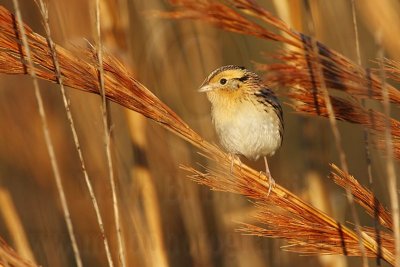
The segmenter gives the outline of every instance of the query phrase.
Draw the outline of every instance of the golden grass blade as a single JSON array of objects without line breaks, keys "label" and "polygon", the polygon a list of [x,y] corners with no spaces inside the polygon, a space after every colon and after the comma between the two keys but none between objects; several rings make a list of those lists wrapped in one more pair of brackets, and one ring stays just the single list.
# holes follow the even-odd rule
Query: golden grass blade
[{"label": "golden grass blade", "polygon": [[363,227],[363,232],[364,232],[369,236],[375,240],[376,240],[377,244],[379,245],[379,244],[383,247],[387,248],[391,251],[394,251],[394,240],[393,235],[390,231],[390,233],[384,231],[380,231],[375,228],[367,227]]},{"label": "golden grass blade", "polygon": [[[385,128],[385,124],[386,116],[378,111],[370,110],[366,110],[354,102],[351,102],[342,98],[330,96],[335,113],[336,120],[339,120],[362,125],[374,131],[378,134],[383,135]],[[317,92],[317,100],[312,93],[302,88],[298,88],[297,90],[289,93],[288,96],[294,100],[292,106],[295,111],[310,115],[317,115],[327,117],[328,115],[325,100],[321,97],[319,92]],[[391,134],[396,137],[400,137],[400,123],[397,119],[390,118]],[[319,109],[317,112],[317,106],[314,104],[317,103]]]},{"label": "golden grass blade", "polygon": [[354,177],[343,171],[339,169],[336,165],[332,164],[331,166],[333,170],[330,176],[336,184],[344,188],[349,187],[354,197],[356,202],[361,205],[368,214],[372,217],[378,219],[379,223],[383,226],[389,229],[392,229],[393,223],[391,215],[383,206],[370,190],[362,186]]},{"label": "golden grass blade", "polygon": [[21,258],[12,248],[8,246],[4,240],[0,238],[0,264],[4,264],[4,266],[23,267],[36,267],[37,265],[31,262]]},{"label": "golden grass blade", "polygon": [[[263,38],[287,43],[297,47],[301,47],[301,43],[272,32],[253,22],[247,19],[239,13],[226,5],[218,2],[177,0],[172,0],[171,2],[179,8],[177,11],[167,12],[153,12],[153,15],[166,18],[183,19],[200,19],[214,25],[230,31],[242,34],[252,35],[259,38]],[[238,6],[241,10],[246,12],[257,12],[256,10],[247,10],[245,2]],[[281,24],[280,22],[273,17],[271,21],[272,23]]]},{"label": "golden grass blade", "polygon": [[[147,249],[150,255],[148,260],[152,263],[147,265],[150,266],[169,267],[168,258],[164,234],[162,230],[162,221],[160,217],[160,207],[159,200],[157,195],[155,182],[148,165],[148,160],[145,151],[147,151],[147,138],[145,133],[146,129],[146,119],[139,114],[127,110],[128,121],[130,128],[130,134],[133,145],[137,151],[136,156],[140,158],[131,168],[131,172],[132,180],[135,180],[140,190],[141,202],[143,202],[144,220],[140,223],[145,230],[141,231],[147,236],[146,241]],[[135,212],[140,208],[134,208]],[[135,220],[134,224],[138,224],[137,220]]]},{"label": "golden grass blade", "polygon": [[[361,99],[373,99],[378,101],[382,101],[382,85],[378,77],[369,69],[365,70],[353,67],[348,63],[340,65],[340,62],[335,62],[332,57],[328,55],[327,57],[323,56],[320,61],[322,66],[324,80],[328,88],[342,91]],[[313,63],[316,59],[314,55],[306,55],[292,51],[282,51],[273,57],[281,62],[268,65],[264,64],[257,64],[258,69],[266,73],[265,78],[266,82],[270,84],[291,88],[300,86],[309,90],[313,90],[313,86],[320,88],[321,84],[312,74],[309,69],[309,65]],[[389,98],[392,103],[400,104],[400,95],[399,90],[388,84]]]},{"label": "golden grass blade", "polygon": [[[393,156],[394,156],[396,160],[400,160],[400,138],[394,137],[392,138]],[[386,148],[386,141],[383,137],[375,141],[375,145],[381,150],[385,150]]]},{"label": "golden grass blade", "polygon": [[[226,177],[231,163],[229,156],[213,145],[204,140],[167,106],[162,102],[144,86],[130,75],[123,65],[110,56],[104,55],[104,84],[107,98],[123,106],[138,112],[155,121],[167,129],[191,143],[199,149],[208,157],[224,168],[222,171],[203,173],[190,168],[186,168],[193,174],[196,181],[215,189],[238,193],[252,199],[280,207],[305,221],[323,225],[338,230],[340,225],[340,231],[349,243],[358,243],[357,233],[345,226],[341,225],[333,219],[317,209],[306,203],[294,194],[277,184],[272,191],[268,199],[266,193],[269,187],[266,177],[260,175],[258,171],[252,169],[246,165],[235,161],[234,168],[234,175]],[[98,85],[98,80],[93,51],[87,51],[87,55],[92,59],[78,59],[67,50],[57,47],[61,72],[66,85],[89,92],[99,94]],[[12,74],[26,74],[26,67],[20,59],[24,49],[18,46],[18,38],[13,27],[13,17],[5,8],[0,7],[0,63],[0,72]],[[26,27],[30,43],[33,47],[32,52],[35,64],[34,68],[40,78],[51,81],[56,81],[53,65],[49,63],[49,50],[45,43],[44,38],[34,33]],[[378,256],[376,242],[372,239],[363,237],[362,241],[369,255]],[[382,258],[392,265],[394,261],[393,253],[386,248],[382,247]],[[12,59],[9,63],[4,59]],[[341,243],[335,245],[340,247]]]},{"label": "golden grass blade", "polygon": [[394,60],[388,59],[384,58],[386,59],[383,59],[383,65],[382,67],[386,74],[388,79],[389,78],[392,79],[396,81],[400,81],[400,62]]},{"label": "golden grass blade", "polygon": [[26,231],[24,231],[23,225],[19,215],[9,191],[8,191],[3,187],[0,186],[0,211],[5,224],[12,238],[12,242],[20,255],[22,257],[34,263],[35,259],[34,255],[29,243]]},{"label": "golden grass blade", "polygon": [[[239,231],[252,235],[276,238],[285,238],[289,244],[283,247],[284,250],[308,255],[315,254],[340,254],[348,256],[361,256],[358,242],[347,238],[340,230],[342,224],[338,224],[337,227],[328,227],[325,225],[317,223],[307,223],[300,218],[295,218],[290,214],[280,214],[270,210],[266,207],[260,207],[258,213],[255,217],[257,221],[265,223],[265,225],[259,226],[248,224],[243,224]],[[375,254],[368,254],[369,257],[375,257]]]},{"label": "golden grass blade", "polygon": [[[386,115],[380,112],[371,109],[367,110],[355,103],[338,97],[330,96],[335,113],[336,120],[346,121],[346,122],[358,124],[371,130],[379,139],[372,141],[372,145],[381,150],[385,150],[385,141],[384,136],[386,119]],[[293,101],[291,105],[296,112],[310,115],[328,117],[325,102],[319,95],[321,94],[317,91],[316,98],[313,93],[302,88],[297,89],[287,94]],[[393,153],[396,159],[400,160],[400,121],[389,117],[389,120],[391,131],[393,147]]]},{"label": "golden grass blade", "polygon": [[[350,231],[345,225],[322,217],[327,215],[316,214],[308,208],[308,204],[298,205],[291,195],[284,193],[280,190],[274,190],[268,198],[265,193],[268,188],[266,182],[256,174],[250,173],[242,167],[236,166],[233,175],[229,175],[229,164],[222,166],[221,162],[216,162],[219,168],[215,168],[209,169],[203,172],[184,166],[182,168],[191,174],[191,179],[200,184],[206,185],[210,187],[214,190],[234,193],[244,195],[255,201],[255,204],[259,211],[255,219],[260,225],[256,225],[243,223],[239,231],[243,232],[247,234],[277,238],[283,238],[287,240],[290,245],[284,249],[294,252],[313,254],[319,253],[326,254],[340,254],[350,256],[360,256],[361,254],[356,232]],[[366,249],[366,256],[371,257],[393,258],[392,249],[377,244],[376,240],[362,232],[362,241]]]}]

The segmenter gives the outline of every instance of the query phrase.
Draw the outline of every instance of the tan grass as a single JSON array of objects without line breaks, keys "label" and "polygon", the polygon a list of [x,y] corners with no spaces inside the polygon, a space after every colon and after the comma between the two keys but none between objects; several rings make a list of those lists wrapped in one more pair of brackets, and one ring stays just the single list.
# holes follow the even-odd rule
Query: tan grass
[{"label": "tan grass", "polygon": [[[326,55],[320,55],[322,64],[322,69],[324,74],[324,78],[328,88],[345,92],[360,99],[373,99],[378,101],[382,101],[382,85],[380,80],[373,70],[369,69],[364,70],[352,63],[338,61],[328,51],[324,51]],[[316,80],[309,72],[308,62],[313,62],[318,58],[312,55],[305,57],[303,53],[288,51],[282,51],[272,56],[281,62],[268,65],[264,64],[258,64],[258,68],[267,73],[265,80],[273,85],[278,85],[287,87],[300,86],[306,89],[312,90],[313,86],[320,88],[320,81]],[[400,104],[400,94],[396,88],[388,84],[389,98],[392,103]]]},{"label": "tan grass", "polygon": [[[104,79],[103,56],[103,46],[101,33],[100,0],[96,0],[95,4],[96,16],[95,14],[96,36],[96,54],[98,66],[98,76],[100,87],[100,93],[102,101],[101,109],[103,122],[104,136],[104,143],[105,147],[108,171],[108,178],[109,178],[112,195],[112,199],[114,219],[115,228],[118,246],[118,261],[121,267],[126,267],[126,260],[122,234],[120,217],[117,193],[116,190],[115,179],[111,147],[112,138],[109,120],[111,120],[108,113],[108,103],[105,96]],[[104,241],[108,263],[110,267],[114,266],[110,249],[107,242],[104,228],[99,220]]]},{"label": "tan grass", "polygon": [[12,198],[9,192],[5,188],[0,186],[0,210],[1,214],[9,233],[11,233],[12,240],[15,245],[17,251],[21,257],[34,263],[35,259],[31,248],[29,244],[27,233],[24,230],[23,225]]},{"label": "tan grass", "polygon": [[[192,179],[199,183],[209,186],[214,190],[225,191],[244,195],[254,200],[255,204],[259,211],[255,218],[259,225],[244,223],[239,230],[247,234],[277,238],[283,238],[287,240],[290,245],[284,249],[296,252],[312,254],[340,254],[350,256],[361,256],[357,235],[352,230],[350,233],[345,225],[330,219],[327,215],[320,213],[322,212],[315,213],[315,209],[306,204],[298,205],[292,194],[285,193],[281,196],[282,190],[275,191],[267,198],[265,193],[268,188],[266,183],[257,182],[256,177],[252,177],[246,169],[238,167],[235,171],[235,177],[231,178],[227,177],[228,166],[225,166],[206,170],[204,173],[189,167],[183,167],[192,174]],[[392,251],[385,247],[377,245],[377,242],[373,238],[366,236],[363,231],[363,243],[366,249],[366,253],[368,257],[377,257],[380,249],[382,252],[382,258],[393,257]]]},{"label": "tan grass", "polygon": [[[24,26],[18,0],[12,0],[16,15],[14,19],[15,26],[18,30],[18,35],[26,54],[21,54],[21,58],[29,65],[28,72],[32,79],[36,100],[41,121],[42,129],[54,177],[60,198],[61,204],[63,208],[64,216],[69,232],[72,244],[76,249],[76,241],[72,227],[69,210],[68,207],[62,182],[59,166],[55,153],[54,145],[53,143],[48,124],[48,119],[44,108],[43,99],[39,86],[38,78],[34,70],[34,62],[31,50],[28,41],[26,30]],[[3,258],[9,255],[6,253],[2,253]],[[80,258],[79,256],[76,258],[79,263]],[[9,259],[7,262],[11,262]]]},{"label": "tan grass", "polygon": [[[126,258],[124,241],[120,216],[119,203],[116,185],[115,171],[112,156],[112,150],[111,146],[112,142],[112,137],[110,125],[111,117],[109,113],[109,104],[106,99],[104,87],[103,55],[102,27],[102,21],[105,17],[104,6],[106,3],[101,4],[100,0],[96,0],[96,17],[95,21],[96,29],[96,47],[97,53],[100,85],[102,102],[101,108],[103,120],[104,134],[104,141],[106,153],[108,173],[108,177],[110,181],[114,218],[115,229],[118,245],[118,260],[121,267],[126,267]],[[103,17],[99,15],[103,13]]]},{"label": "tan grass", "polygon": [[[130,134],[133,145],[139,152],[135,155],[140,158],[131,168],[131,173],[132,181],[135,180],[139,188],[140,193],[138,199],[142,200],[143,204],[144,216],[145,218],[141,224],[144,229],[142,232],[146,233],[147,238],[143,241],[146,247],[145,249],[150,256],[145,258],[152,263],[147,266],[152,266],[169,267],[165,244],[164,237],[160,215],[160,208],[159,199],[157,195],[155,182],[152,176],[148,165],[148,161],[146,153],[147,149],[146,124],[145,118],[139,114],[127,110],[128,121],[130,128]],[[139,208],[134,208],[134,212]]]},{"label": "tan grass", "polygon": [[[337,121],[335,117],[335,113],[324,77],[321,65],[321,60],[317,55],[316,57],[317,59],[314,70],[314,64],[310,63],[308,65],[311,76],[316,75],[316,80],[320,82],[321,86],[322,95],[324,99],[328,117],[331,127],[336,147],[339,157],[341,167],[347,174],[349,170],[345,152],[342,143],[342,139],[337,125]],[[349,187],[345,187],[347,201],[348,201],[355,227],[356,232],[358,236],[358,244],[359,246],[363,264],[364,267],[368,267],[368,263],[365,246],[361,240],[362,238],[362,233],[360,227],[360,222],[359,217],[355,208],[353,196]],[[316,55],[319,53],[316,41],[310,39],[311,47],[311,51],[305,51],[307,55]],[[315,93],[318,89],[314,87],[313,91],[315,97]]]},{"label": "tan grass", "polygon": [[36,267],[39,266],[35,264],[28,260],[24,259],[9,246],[6,243],[1,237],[0,240],[0,266],[5,267],[11,266],[14,267]]},{"label": "tan grass", "polygon": [[[345,121],[351,123],[358,124],[365,128],[370,129],[372,137],[376,138],[370,141],[372,146],[382,151],[386,150],[385,138],[386,120],[387,116],[381,112],[371,109],[367,109],[363,107],[357,102],[344,99],[342,97],[330,96],[335,112],[335,116],[337,120]],[[328,116],[324,99],[321,98],[318,93],[316,97],[309,91],[305,90],[301,88],[296,89],[287,94],[292,100],[296,100],[289,106],[292,106],[294,110],[302,114],[326,117]],[[400,161],[400,122],[393,118],[388,118],[392,136],[393,154],[396,159]]]},{"label": "tan grass", "polygon": [[[208,186],[214,190],[226,191],[239,194],[253,200],[260,211],[257,219],[265,228],[259,226],[244,224],[242,231],[251,234],[257,234],[287,239],[292,246],[287,249],[298,252],[311,253],[325,253],[351,255],[355,256],[360,255],[359,240],[364,246],[369,257],[381,257],[390,264],[394,264],[393,247],[386,247],[384,242],[380,243],[363,230],[361,241],[353,230],[303,201],[303,200],[278,184],[274,188],[268,198],[267,193],[269,186],[266,178],[246,165],[235,161],[233,174],[229,176],[229,171],[231,162],[229,157],[216,146],[207,142],[193,130],[176,114],[130,74],[123,65],[111,56],[104,55],[104,82],[105,94],[108,99],[135,111],[157,122],[162,126],[196,146],[209,159],[218,166],[204,171],[199,171],[191,167],[182,167],[192,174],[192,178],[197,182]],[[80,57],[79,59],[70,52],[60,47],[56,47],[61,71],[64,79],[65,85],[92,93],[100,94],[95,52],[91,50],[85,51],[87,58]],[[27,67],[21,59],[21,54],[25,50],[18,44],[19,36],[14,29],[13,17],[6,9],[0,7],[0,72],[11,74],[26,74]],[[49,51],[44,38],[32,31],[29,27],[25,26],[35,65],[33,68],[37,76],[45,80],[57,82]],[[272,20],[273,24],[280,25],[280,20]],[[247,1],[236,1],[244,5]],[[257,14],[261,10],[250,10]]]},{"label": "tan grass", "polygon": [[352,176],[346,173],[339,169],[336,165],[332,164],[331,166],[333,171],[331,173],[331,177],[335,183],[344,188],[348,187],[351,191],[355,198],[355,201],[362,206],[367,213],[372,217],[377,219],[381,225],[385,227],[389,230],[393,228],[393,223],[391,215],[383,206],[370,190],[364,187]]},{"label": "tan grass", "polygon": [[395,266],[400,267],[400,220],[399,201],[397,185],[397,177],[395,169],[394,161],[393,138],[391,132],[391,124],[390,120],[391,110],[391,106],[389,98],[389,93],[388,89],[386,85],[386,76],[384,68],[384,52],[382,48],[378,50],[378,54],[380,63],[380,74],[383,85],[382,88],[383,102],[383,106],[385,117],[385,130],[384,135],[385,145],[386,165],[385,163],[386,170],[387,180],[393,220],[393,233],[395,241]]},{"label": "tan grass", "polygon": [[[383,113],[370,109],[366,109],[360,106],[360,104],[354,101],[347,100],[341,97],[330,96],[334,110],[335,116],[337,120],[345,121],[351,123],[355,123],[368,128],[373,131],[378,135],[383,136],[385,129],[385,123],[386,117]],[[317,115],[327,117],[328,115],[325,100],[321,97],[318,91],[316,100],[311,92],[302,88],[298,88],[287,95],[292,99],[297,101],[290,105],[298,112],[310,115]],[[400,137],[400,123],[397,119],[390,118],[390,123],[391,133],[395,138]],[[317,107],[320,109],[317,112]]]},{"label": "tan grass", "polygon": [[[46,4],[42,0],[38,0],[37,4],[41,13],[48,43],[54,65],[55,72],[60,89],[63,100],[64,105],[70,125],[71,130],[75,145],[81,164],[82,171],[85,177],[88,176],[85,165],[75,125],[70,108],[69,104],[69,100],[66,95],[57,55],[55,49],[55,45],[51,37],[51,33],[49,24],[48,11]],[[72,246],[77,267],[82,267],[82,261],[75,235],[68,204],[66,198],[65,193],[61,179],[56,179],[56,183],[58,192],[60,197],[62,209],[64,214],[64,219],[66,223]]]}]

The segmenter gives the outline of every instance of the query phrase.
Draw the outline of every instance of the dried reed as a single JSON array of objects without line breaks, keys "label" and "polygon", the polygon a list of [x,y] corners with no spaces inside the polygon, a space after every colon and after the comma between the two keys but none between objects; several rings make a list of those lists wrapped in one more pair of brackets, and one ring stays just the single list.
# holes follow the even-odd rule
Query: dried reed
[{"label": "dried reed", "polygon": [[35,267],[39,265],[37,265],[20,257],[12,248],[8,246],[4,240],[0,238],[0,266],[5,267],[11,266],[14,267]]},{"label": "dried reed", "polygon": [[[359,36],[358,24],[357,22],[356,7],[355,0],[351,0],[352,17],[355,37],[356,49],[356,53],[357,63],[359,66],[363,66],[362,62],[360,45]],[[371,185],[373,180],[372,173],[372,168],[370,150],[370,134],[369,130],[364,127],[363,126],[364,138],[364,147],[366,159],[368,178]],[[365,107],[365,101],[363,98],[360,102],[362,107]]]},{"label": "dried reed", "polygon": [[[100,93],[102,101],[101,109],[103,122],[104,136],[104,143],[105,147],[108,171],[108,178],[109,178],[112,195],[113,210],[115,227],[117,237],[118,249],[118,259],[121,267],[126,267],[126,260],[122,236],[121,229],[121,223],[119,213],[118,196],[117,198],[113,162],[111,151],[111,138],[112,138],[110,126],[109,127],[108,105],[105,94],[104,81],[103,54],[103,49],[101,33],[100,5],[100,1],[96,0],[95,5],[96,14],[95,18],[96,32],[96,54],[98,66],[98,76],[100,87]],[[104,243],[109,267],[114,266],[110,249],[108,245],[103,226],[99,219],[99,223],[101,226],[101,231],[104,238]]]},{"label": "dried reed", "polygon": [[395,241],[395,266],[400,267],[400,220],[399,201],[397,185],[397,180],[394,162],[393,138],[391,132],[391,122],[390,124],[391,107],[388,89],[386,85],[386,76],[383,64],[384,53],[383,48],[378,50],[378,54],[380,63],[380,75],[382,80],[382,84],[383,106],[385,117],[385,129],[384,136],[386,152],[386,164],[385,164],[387,175],[388,188],[391,205],[393,221],[393,233]]},{"label": "dried reed", "polygon": [[[383,136],[385,129],[385,122],[386,116],[382,113],[371,109],[367,110],[354,101],[347,100],[340,97],[330,96],[334,110],[336,119],[339,120],[351,123],[359,124],[372,130],[378,135]],[[326,108],[325,100],[317,93],[317,97],[314,99],[313,93],[303,88],[298,88],[294,91],[287,93],[289,97],[297,102],[291,105],[295,111],[302,113],[312,115],[317,115],[327,117],[328,115]],[[396,138],[400,137],[400,122],[390,117],[391,133]]]},{"label": "dried reed", "polygon": [[349,187],[351,191],[355,198],[355,201],[362,206],[367,213],[372,217],[378,219],[380,224],[385,227],[389,230],[393,228],[393,223],[391,215],[383,206],[370,190],[364,187],[352,176],[346,173],[339,169],[336,165],[332,164],[331,166],[333,170],[331,173],[331,177],[335,183],[344,188]]},{"label": "dried reed", "polygon": [[136,218],[132,220],[135,228],[144,228],[143,230],[137,231],[138,233],[142,232],[146,233],[146,239],[142,241],[143,250],[148,251],[151,257],[145,257],[147,261],[152,262],[146,265],[153,266],[168,267],[168,257],[164,239],[165,239],[162,229],[162,221],[160,217],[160,206],[158,197],[156,191],[156,186],[149,167],[147,151],[148,142],[146,134],[146,118],[135,112],[127,111],[128,122],[130,126],[130,133],[132,144],[137,152],[134,154],[138,158],[133,165],[131,169],[131,177],[136,181],[141,193],[137,197],[142,201],[134,201],[137,202],[143,202],[143,206],[140,211],[143,207],[144,215],[142,220],[138,220],[137,218],[142,216],[137,212],[138,208],[133,207],[131,213],[136,214]]},{"label": "dried reed", "polygon": [[[324,99],[329,121],[332,131],[335,142],[336,147],[339,157],[341,167],[346,174],[349,170],[345,152],[343,147],[342,142],[341,136],[338,128],[334,110],[325,80],[323,74],[319,58],[317,57],[317,62],[314,72],[314,67],[311,62],[308,65],[311,75],[315,75],[318,81],[320,82],[322,94]],[[358,243],[360,250],[362,258],[363,266],[368,267],[368,262],[364,245],[361,240],[362,238],[362,234],[360,226],[360,221],[354,204],[354,200],[353,196],[349,187],[345,187],[347,201],[348,201],[354,223],[355,229],[358,236]],[[318,54],[318,49],[316,45],[316,41],[310,39],[312,50],[310,51],[305,51],[307,55],[311,54],[312,55]],[[313,89],[314,97],[318,89],[314,85]]]},{"label": "dried reed", "polygon": [[29,244],[27,233],[24,229],[23,225],[12,198],[9,192],[5,188],[0,186],[0,210],[6,226],[11,236],[16,249],[21,257],[34,263],[35,259],[31,248]]},{"label": "dried reed", "polygon": [[[183,19],[194,19],[208,22],[225,30],[269,40],[277,41],[299,49],[295,51],[284,51],[280,53],[274,53],[275,58],[280,59],[282,63],[267,65],[260,65],[260,69],[268,71],[267,82],[274,82],[280,85],[291,87],[296,86],[301,86],[312,91],[316,88],[321,88],[321,82],[326,83],[327,87],[343,91],[360,98],[370,98],[382,101],[382,84],[378,76],[371,73],[339,53],[316,41],[314,45],[311,37],[292,29],[285,23],[274,16],[255,2],[251,0],[229,0],[227,5],[218,2],[183,0],[170,0],[176,7],[174,12],[159,12],[155,15],[168,18]],[[277,34],[248,19],[233,8],[254,17],[280,30],[283,34]],[[400,104],[400,92],[394,87],[387,85],[390,102]],[[314,68],[321,68],[324,80],[316,79]],[[315,47],[318,53],[309,53]]]},{"label": "dried reed", "polygon": [[[51,32],[49,24],[48,9],[46,5],[43,0],[39,0],[37,4],[41,13],[46,34],[47,40],[51,53],[52,58],[54,65],[55,72],[60,89],[63,100],[64,106],[70,125],[71,130],[75,145],[81,165],[82,171],[85,177],[88,177],[78,137],[75,125],[70,108],[69,104],[69,100],[66,95],[62,77],[56,51],[55,50],[55,45],[51,37]],[[65,193],[61,179],[56,179],[56,183],[59,194],[66,224],[71,241],[71,243],[77,267],[82,267],[82,261],[75,235],[71,218],[68,204],[66,198]]]},{"label": "dried reed", "polygon": [[[253,224],[244,224],[240,231],[248,234],[278,238],[285,238],[290,244],[286,249],[297,252],[314,254],[318,253],[335,254],[341,254],[349,256],[359,256],[361,255],[357,236],[355,232],[349,233],[347,227],[338,222],[328,221],[303,206],[299,210],[299,207],[293,200],[291,195],[281,195],[275,191],[267,198],[265,191],[267,189],[266,184],[261,183],[245,169],[238,167],[234,178],[227,177],[228,166],[224,166],[216,169],[209,169],[205,172],[201,172],[190,167],[182,167],[193,175],[190,177],[197,182],[209,186],[214,190],[226,191],[244,195],[256,201],[255,204],[259,211],[255,218],[261,226]],[[368,257],[378,257],[380,254],[384,259],[388,257],[394,259],[391,250],[380,245],[363,231],[363,243],[366,249],[366,253]],[[352,191],[363,191],[358,187]],[[357,198],[355,192],[353,195]],[[342,184],[346,186],[349,184]]]},{"label": "dried reed", "polygon": [[[69,230],[71,241],[74,247],[76,246],[76,242],[74,234],[72,228],[69,211],[62,183],[60,171],[59,166],[57,159],[55,155],[55,151],[53,143],[48,124],[48,119],[44,108],[43,99],[39,86],[38,79],[34,69],[33,57],[29,46],[27,34],[24,26],[18,0],[13,0],[13,4],[16,14],[16,18],[14,18],[15,28],[18,28],[18,34],[21,40],[22,46],[25,50],[25,54],[21,54],[21,58],[26,61],[29,67],[28,72],[32,79],[35,95],[36,101],[38,105],[38,109],[41,121],[41,124],[47,150],[49,156],[52,169],[54,177],[57,187],[62,207],[63,207],[64,217]],[[4,260],[4,251],[2,251],[2,257]],[[9,259],[7,262],[11,262]]]},{"label": "dried reed", "polygon": [[[229,157],[214,145],[205,141],[168,107],[139,82],[131,76],[124,66],[111,56],[104,55],[104,82],[105,94],[108,99],[137,112],[157,122],[167,129],[181,137],[200,149],[205,156],[216,163],[217,167],[201,172],[190,167],[182,167],[192,174],[192,178],[197,182],[208,186],[215,190],[227,191],[243,195],[255,201],[255,205],[260,210],[257,221],[269,229],[254,225],[244,224],[242,230],[247,233],[286,238],[292,246],[286,249],[298,252],[341,254],[352,256],[360,255],[359,241],[361,241],[366,250],[367,257],[381,257],[390,264],[394,264],[393,246],[390,245],[391,234],[384,235],[388,242],[378,242],[374,235],[370,232],[362,230],[362,239],[360,240],[354,231],[306,203],[294,194],[277,184],[273,189],[269,198],[266,194],[269,185],[265,177],[247,166],[235,161],[233,175],[227,175],[231,163]],[[65,85],[92,93],[100,94],[98,81],[95,51],[86,51],[87,58],[77,58],[70,52],[58,46],[59,62]],[[15,29],[13,16],[4,8],[0,6],[0,72],[11,74],[27,74],[27,67],[21,59],[25,49],[19,45],[19,33]],[[29,27],[25,26],[35,65],[34,70],[38,77],[50,81],[57,82],[49,51],[44,38],[32,31]],[[214,15],[214,11],[223,18],[228,25],[238,31],[247,25],[233,23],[228,16],[234,14],[218,4],[206,14]],[[258,28],[256,34],[270,38],[279,38]],[[247,11],[259,16],[263,11],[251,5]],[[247,8],[248,1],[235,1],[239,8]],[[279,20],[270,18],[269,22],[284,28]],[[297,34],[285,28],[289,36],[297,36]],[[293,41],[293,44],[298,44],[301,48],[301,43]],[[262,14],[261,18],[265,19],[269,18]]]}]

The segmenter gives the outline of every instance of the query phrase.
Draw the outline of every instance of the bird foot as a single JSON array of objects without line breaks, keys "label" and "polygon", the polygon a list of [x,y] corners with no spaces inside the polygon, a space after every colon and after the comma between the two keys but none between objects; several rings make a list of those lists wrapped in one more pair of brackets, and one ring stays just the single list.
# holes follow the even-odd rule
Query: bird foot
[{"label": "bird foot", "polygon": [[260,178],[261,176],[268,177],[268,182],[269,186],[268,188],[267,199],[270,194],[272,190],[276,185],[276,183],[274,179],[273,179],[271,174],[269,173],[265,173],[267,172],[260,171],[259,174]]}]

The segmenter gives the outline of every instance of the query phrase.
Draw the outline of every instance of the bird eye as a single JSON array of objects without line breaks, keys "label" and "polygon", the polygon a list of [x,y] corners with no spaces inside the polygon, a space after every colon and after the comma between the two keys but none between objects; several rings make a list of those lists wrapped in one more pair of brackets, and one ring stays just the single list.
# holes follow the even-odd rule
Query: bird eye
[{"label": "bird eye", "polygon": [[220,84],[224,85],[225,83],[226,85],[227,80],[225,78],[221,78],[223,79],[220,79]]}]

